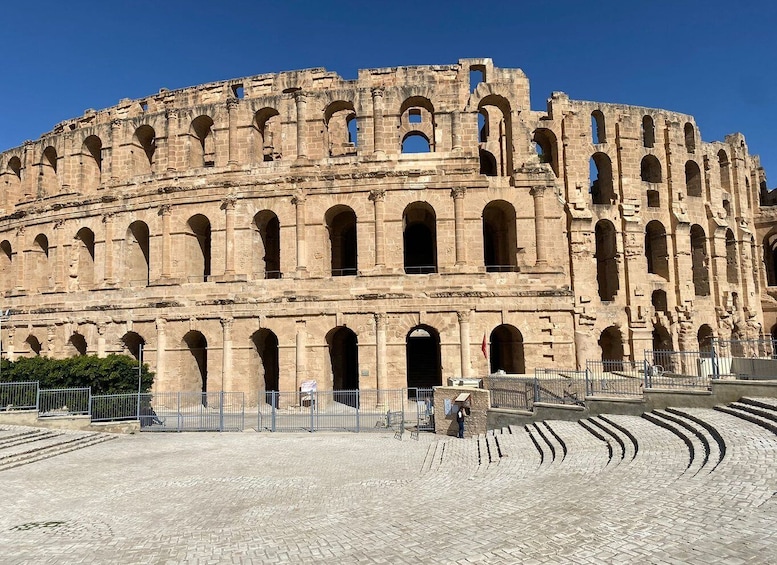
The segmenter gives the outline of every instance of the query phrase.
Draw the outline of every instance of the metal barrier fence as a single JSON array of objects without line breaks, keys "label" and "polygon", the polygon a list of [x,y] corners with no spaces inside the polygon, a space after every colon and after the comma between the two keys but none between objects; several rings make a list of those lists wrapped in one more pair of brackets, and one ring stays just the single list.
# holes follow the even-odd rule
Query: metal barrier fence
[{"label": "metal barrier fence", "polygon": [[588,396],[641,397],[645,384],[645,368],[647,364],[643,361],[615,360],[596,361],[588,360],[586,364],[587,382],[586,387]]},{"label": "metal barrier fence", "polygon": [[37,406],[39,417],[48,417],[82,415],[89,415],[91,404],[91,388],[85,388],[47,389],[39,389],[38,394]]},{"label": "metal barrier fence", "polygon": [[645,351],[645,388],[684,390],[710,390],[711,382],[718,370],[718,360],[710,355],[708,351]]},{"label": "metal barrier fence", "polygon": [[39,384],[37,381],[34,382],[0,383],[0,411],[23,410],[28,410],[37,409],[38,392]]},{"label": "metal barrier fence", "polygon": [[535,401],[552,404],[571,404],[580,405],[584,404],[586,390],[586,370],[569,370],[550,368],[535,368]]},{"label": "metal barrier fence", "polygon": [[498,408],[528,410],[532,410],[535,399],[536,390],[535,383],[535,378],[525,376],[502,376],[490,375],[484,379],[484,387],[490,391],[491,407]]},{"label": "metal barrier fence", "polygon": [[142,431],[242,431],[245,427],[245,392],[162,392],[142,394],[140,401],[140,411],[139,418]]},{"label": "metal barrier fence", "polygon": [[141,394],[140,396],[136,393],[127,393],[125,394],[99,395],[92,396],[90,413],[92,421],[100,422],[103,421],[122,421],[135,420],[139,419]]}]

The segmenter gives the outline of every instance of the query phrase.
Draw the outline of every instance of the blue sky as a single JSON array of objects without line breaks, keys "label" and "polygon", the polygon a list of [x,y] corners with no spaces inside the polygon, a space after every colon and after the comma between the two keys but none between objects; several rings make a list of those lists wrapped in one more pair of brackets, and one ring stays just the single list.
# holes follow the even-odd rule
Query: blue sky
[{"label": "blue sky", "polygon": [[491,57],[497,66],[522,68],[531,81],[533,109],[543,109],[552,91],[564,91],[574,99],[634,104],[694,114],[705,142],[736,131],[744,132],[751,152],[760,154],[772,189],[777,182],[777,3],[755,0],[738,7],[735,2],[709,1],[594,2],[448,1],[292,0],[260,1],[134,0],[8,2],[0,12],[0,46],[4,55],[0,83],[0,151],[17,146],[27,139],[35,139],[61,121],[81,115],[85,109],[110,107],[123,98],[139,98],[165,87],[171,89],[212,81],[277,71],[321,66],[352,79],[359,68],[424,64],[451,64],[464,57]]}]

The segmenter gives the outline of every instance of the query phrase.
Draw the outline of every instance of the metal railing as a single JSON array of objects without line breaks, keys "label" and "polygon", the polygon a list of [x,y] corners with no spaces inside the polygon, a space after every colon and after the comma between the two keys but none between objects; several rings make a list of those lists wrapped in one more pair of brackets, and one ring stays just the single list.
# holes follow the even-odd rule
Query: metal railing
[{"label": "metal railing", "polygon": [[615,360],[607,360],[601,361],[587,360],[586,365],[586,395],[591,396],[642,397],[645,382],[645,361]]},{"label": "metal railing", "polygon": [[715,373],[719,373],[717,359],[710,357],[707,351],[680,351],[656,350],[654,351],[645,351],[645,388],[652,389],[687,390],[709,390]]},{"label": "metal railing", "polygon": [[536,390],[535,383],[535,378],[527,375],[517,376],[490,375],[484,379],[484,387],[490,391],[491,407],[498,408],[528,410],[532,410],[535,399]]},{"label": "metal railing", "polygon": [[23,410],[37,409],[37,405],[39,382],[0,383],[0,411]]},{"label": "metal railing", "polygon": [[49,417],[83,415],[90,415],[91,401],[91,388],[87,387],[85,388],[47,389],[39,389],[38,393],[37,406],[39,417]]},{"label": "metal railing", "polygon": [[430,274],[437,273],[437,266],[433,265],[419,266],[410,266],[406,265],[404,268],[405,274]]},{"label": "metal railing", "polygon": [[586,391],[586,370],[569,370],[550,368],[535,368],[535,401],[552,404],[569,404],[580,405],[584,404]]}]

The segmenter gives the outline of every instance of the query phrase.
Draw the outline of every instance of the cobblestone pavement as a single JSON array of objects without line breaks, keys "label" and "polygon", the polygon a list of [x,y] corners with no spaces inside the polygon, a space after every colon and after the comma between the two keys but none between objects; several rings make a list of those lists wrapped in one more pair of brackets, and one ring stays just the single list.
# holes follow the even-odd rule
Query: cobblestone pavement
[{"label": "cobblestone pavement", "polygon": [[485,437],[460,440],[421,434],[419,441],[382,434],[318,434],[207,433],[130,435],[0,473],[4,505],[0,521],[0,563],[33,563],[459,563],[776,563],[777,555],[777,434],[732,415],[710,410],[687,410],[680,415],[658,414],[659,424],[637,417],[613,416],[586,423],[548,422],[525,429],[513,427]]}]

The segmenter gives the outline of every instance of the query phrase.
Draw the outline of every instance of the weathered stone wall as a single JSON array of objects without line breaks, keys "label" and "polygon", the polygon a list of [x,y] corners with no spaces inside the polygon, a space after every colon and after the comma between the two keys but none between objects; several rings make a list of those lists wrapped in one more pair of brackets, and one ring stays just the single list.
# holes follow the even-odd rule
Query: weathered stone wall
[{"label": "weathered stone wall", "polygon": [[[39,139],[0,153],[0,290],[13,315],[2,324],[3,348],[9,356],[139,352],[157,373],[156,390],[202,390],[232,390],[297,389],[302,380],[315,379],[320,389],[359,387],[389,389],[443,382],[446,377],[482,375],[498,367],[515,373],[545,366],[572,367],[601,356],[635,358],[658,345],[694,351],[707,336],[755,336],[763,326],[759,250],[753,236],[760,166],[738,134],[716,143],[704,143],[692,117],[662,110],[576,101],[554,92],[545,111],[530,110],[528,81],[520,69],[497,69],[489,59],[465,59],[454,65],[361,70],[352,82],[322,69],[255,76],[160,93],[66,121]],[[432,340],[436,366],[407,344],[414,339]],[[492,368],[480,351],[484,335],[491,344]],[[590,178],[592,156],[597,160],[600,181]],[[408,152],[411,141],[427,146],[429,152]],[[603,122],[594,140],[592,113]],[[646,139],[645,117],[654,124]],[[483,79],[471,85],[471,72]],[[656,305],[656,290],[666,297]]]}]

